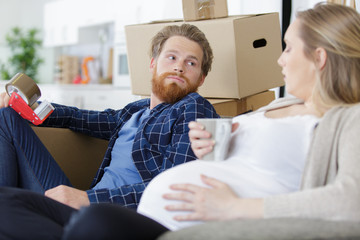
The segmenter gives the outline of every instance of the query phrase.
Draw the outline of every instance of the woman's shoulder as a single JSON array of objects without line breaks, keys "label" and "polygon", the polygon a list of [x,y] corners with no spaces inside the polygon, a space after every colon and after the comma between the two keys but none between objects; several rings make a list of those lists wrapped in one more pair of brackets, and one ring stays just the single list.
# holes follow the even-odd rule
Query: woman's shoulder
[{"label": "woman's shoulder", "polygon": [[355,104],[346,106],[338,106],[334,107],[325,113],[324,117],[332,117],[337,116],[343,118],[356,117],[360,115],[360,103],[357,103],[359,104]]},{"label": "woman's shoulder", "polygon": [[291,97],[282,97],[284,98],[279,98],[274,100],[267,105],[258,109],[256,112],[272,110],[274,109],[281,108],[289,106],[296,104],[299,104],[305,102],[302,100],[297,98]]},{"label": "woman's shoulder", "polygon": [[322,118],[317,129],[318,132],[324,132],[333,131],[334,133],[338,131],[344,132],[348,132],[352,133],[360,131],[360,126],[359,122],[360,114],[360,104],[356,104],[349,106],[338,106],[334,107],[326,112]]}]

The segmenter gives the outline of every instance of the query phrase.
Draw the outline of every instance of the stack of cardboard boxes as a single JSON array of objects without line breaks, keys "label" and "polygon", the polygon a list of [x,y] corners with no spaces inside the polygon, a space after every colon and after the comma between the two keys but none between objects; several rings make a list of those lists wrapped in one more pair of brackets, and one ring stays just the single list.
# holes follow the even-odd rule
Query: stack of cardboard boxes
[{"label": "stack of cardboard boxes", "polygon": [[168,25],[180,25],[185,22],[195,25],[205,33],[213,50],[214,58],[211,72],[207,76],[203,85],[199,89],[199,93],[211,101],[220,115],[225,116],[235,116],[250,111],[267,104],[275,98],[273,91],[267,90],[284,85],[281,70],[277,63],[277,59],[281,53],[281,37],[278,13],[272,13],[252,15],[228,16],[227,0],[183,0],[184,20],[171,20],[160,22],[153,22],[146,24],[131,25],[125,26],[129,68],[133,94],[149,96],[151,91],[151,72],[145,70],[149,68],[150,60],[148,55],[151,39],[159,30]]}]

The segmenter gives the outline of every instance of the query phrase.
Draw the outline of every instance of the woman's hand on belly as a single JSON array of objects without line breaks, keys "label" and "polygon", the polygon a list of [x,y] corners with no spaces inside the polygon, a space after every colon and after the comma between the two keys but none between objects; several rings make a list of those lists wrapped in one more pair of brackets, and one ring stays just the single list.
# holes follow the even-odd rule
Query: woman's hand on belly
[{"label": "woman's hand on belly", "polygon": [[188,213],[175,216],[174,219],[178,221],[199,221],[226,220],[240,218],[263,218],[263,199],[245,199],[239,198],[231,188],[226,184],[213,178],[202,175],[201,178],[204,183],[210,187],[203,187],[191,184],[174,184],[170,186],[171,189],[180,192],[164,194],[163,196],[165,199],[183,201],[179,204],[168,205],[164,208],[169,211],[183,211]]}]

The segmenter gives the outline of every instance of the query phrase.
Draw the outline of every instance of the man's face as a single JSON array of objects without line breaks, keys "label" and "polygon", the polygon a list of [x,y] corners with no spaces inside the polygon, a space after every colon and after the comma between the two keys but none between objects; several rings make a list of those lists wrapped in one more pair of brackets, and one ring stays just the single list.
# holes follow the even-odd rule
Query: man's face
[{"label": "man's face", "polygon": [[167,40],[164,44],[162,51],[156,59],[152,59],[150,67],[153,73],[152,86],[152,91],[158,98],[167,103],[175,103],[191,92],[196,92],[199,86],[203,84],[205,78],[201,73],[201,67],[203,52],[199,44],[184,37],[178,36],[173,36]]}]

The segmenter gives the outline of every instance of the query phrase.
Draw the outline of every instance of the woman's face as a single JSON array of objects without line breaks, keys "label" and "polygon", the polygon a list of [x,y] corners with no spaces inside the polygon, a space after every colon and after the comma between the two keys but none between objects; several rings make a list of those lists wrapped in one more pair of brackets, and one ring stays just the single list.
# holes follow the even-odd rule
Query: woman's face
[{"label": "woman's face", "polygon": [[282,74],[284,75],[284,79],[287,92],[292,95],[298,98],[302,99],[306,101],[310,98],[315,84],[316,74],[316,66],[314,61],[309,59],[305,56],[304,49],[304,42],[299,36],[300,20],[295,20],[289,27],[285,35],[284,40],[287,46],[278,60],[278,64],[282,67]]}]

